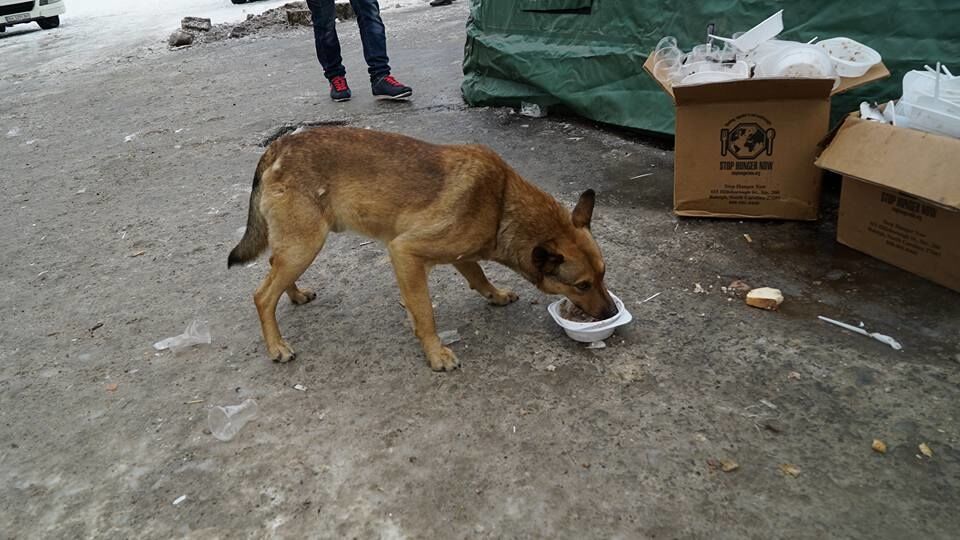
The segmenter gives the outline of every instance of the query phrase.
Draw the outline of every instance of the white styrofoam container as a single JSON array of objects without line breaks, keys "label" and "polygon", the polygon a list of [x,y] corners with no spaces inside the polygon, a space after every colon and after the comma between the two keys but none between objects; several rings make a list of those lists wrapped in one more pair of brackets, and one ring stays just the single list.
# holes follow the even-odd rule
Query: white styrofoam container
[{"label": "white styrofoam container", "polygon": [[851,39],[843,37],[837,37],[818,42],[816,45],[827,52],[831,59],[839,76],[846,78],[855,78],[863,76],[870,68],[881,62],[882,58],[877,51],[863,44]]},{"label": "white styrofoam container", "polygon": [[615,294],[609,293],[618,308],[618,313],[612,318],[600,321],[582,323],[566,320],[560,314],[560,307],[565,298],[552,303],[547,308],[548,312],[557,324],[562,327],[568,336],[578,342],[589,343],[603,340],[611,336],[617,328],[630,323],[633,318],[620,299]]}]

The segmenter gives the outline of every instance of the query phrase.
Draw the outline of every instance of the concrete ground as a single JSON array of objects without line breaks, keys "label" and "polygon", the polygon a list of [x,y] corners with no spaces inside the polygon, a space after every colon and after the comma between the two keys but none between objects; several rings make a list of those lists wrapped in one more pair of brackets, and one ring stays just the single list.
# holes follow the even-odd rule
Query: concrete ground
[{"label": "concrete ground", "polygon": [[[466,108],[458,93],[466,5],[397,12],[387,18],[394,71],[417,90],[409,104],[376,103],[368,96],[357,34],[349,24],[341,32],[356,99],[342,106],[329,103],[306,28],[177,51],[147,51],[83,67],[0,76],[0,157],[3,178],[0,247],[0,537],[9,538],[952,538],[959,529],[960,481],[960,295],[834,243],[836,184],[829,183],[819,223],[748,222],[676,219],[671,213],[672,153],[654,143],[571,119],[518,117],[507,110]],[[279,324],[300,356],[285,366],[267,361],[251,296],[267,263],[228,271],[224,261],[246,219],[248,190],[262,139],[286,123],[333,120],[444,142],[478,142],[492,146],[529,179],[570,205],[586,187],[600,192],[593,228],[606,257],[610,288],[625,300],[637,320],[596,351],[568,340],[545,313],[547,298],[507,270],[488,265],[494,281],[517,289],[522,301],[505,308],[491,308],[446,267],[431,278],[439,328],[460,330],[462,371],[431,373],[407,325],[383,247],[349,235],[333,236],[302,282],[318,291],[317,301],[299,308],[282,299]],[[204,431],[207,408],[255,397],[261,412],[232,442],[220,442]],[[779,313],[751,309],[719,289],[735,279],[781,288],[788,299]],[[196,318],[209,320],[214,343],[177,356],[150,347]],[[816,321],[818,314],[865,324],[903,342],[903,352]],[[738,470],[717,471],[712,460],[735,460]],[[870,450],[875,437],[889,445],[884,456]]]}]

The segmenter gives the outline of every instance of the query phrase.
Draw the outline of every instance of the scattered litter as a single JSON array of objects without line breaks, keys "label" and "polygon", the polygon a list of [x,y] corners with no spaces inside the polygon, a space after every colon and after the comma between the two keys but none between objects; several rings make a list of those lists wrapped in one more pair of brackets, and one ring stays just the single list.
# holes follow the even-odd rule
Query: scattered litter
[{"label": "scattered litter", "polygon": [[878,453],[885,454],[887,450],[887,445],[882,441],[878,439],[874,439],[872,443],[872,450]]},{"label": "scattered litter", "polygon": [[82,194],[86,192],[87,190],[87,188],[85,187],[80,189],[79,189],[74,193],[78,194]]},{"label": "scattered litter", "polygon": [[585,137],[568,137],[568,140],[575,141],[573,142],[578,142],[584,138]]},{"label": "scattered litter", "polygon": [[925,443],[921,443],[918,447],[921,453],[925,456],[929,458],[933,458],[933,453],[929,446]]},{"label": "scattered litter", "polygon": [[186,500],[187,496],[185,495],[181,495],[181,496],[174,500],[172,504],[176,506],[180,504]]},{"label": "scattered litter", "polygon": [[129,255],[130,258],[135,258],[141,256],[145,254],[145,251],[142,250]]},{"label": "scattered litter", "polygon": [[706,294],[707,292],[708,291],[704,290],[700,283],[695,283],[694,293],[697,294]]},{"label": "scattered litter", "polygon": [[207,321],[195,320],[188,325],[183,333],[154,343],[153,347],[159,351],[170,349],[175,355],[195,345],[206,344],[211,344],[211,337]]},{"label": "scattered litter", "polygon": [[258,409],[257,403],[252,399],[248,399],[239,405],[229,406],[217,406],[210,409],[208,415],[208,427],[212,435],[219,440],[224,441],[230,441],[243,428],[246,423],[257,415]]},{"label": "scattered litter", "polygon": [[752,237],[748,234],[744,233],[743,236],[748,243],[753,243]]},{"label": "scattered litter", "polygon": [[555,372],[557,368],[556,367],[555,365],[551,364],[545,367],[545,369],[549,372]]},{"label": "scattered litter", "polygon": [[763,424],[763,428],[774,433],[781,433],[784,431],[784,427],[778,420],[774,419],[766,419]]},{"label": "scattered litter", "polygon": [[874,332],[872,333],[862,328],[838,321],[821,316],[818,316],[818,319],[851,331],[874,339],[888,345],[895,350],[902,350],[902,346],[900,343],[890,336]]},{"label": "scattered litter", "polygon": [[30,146],[28,145],[33,145],[36,141],[36,139],[32,139],[27,141],[23,144]]},{"label": "scattered litter", "polygon": [[720,469],[724,472],[731,472],[736,470],[739,468],[739,464],[735,461],[731,459],[723,459],[719,461],[720,465]]},{"label": "scattered litter", "polygon": [[373,241],[366,241],[361,243],[356,247],[362,247],[373,244],[375,242]]},{"label": "scattered litter", "polygon": [[9,130],[6,135],[9,138],[11,138],[19,136],[20,132],[19,128],[15,127]]},{"label": "scattered litter", "polygon": [[759,402],[769,408],[773,410],[777,410],[777,406],[771,402],[765,399],[760,399]]},{"label": "scattered litter", "polygon": [[639,304],[643,304],[648,302],[656,298],[662,294],[662,292],[659,292],[639,302]]},{"label": "scattered litter", "polygon": [[293,386],[294,389],[303,392],[305,392],[307,389],[308,388],[303,385],[298,383]]},{"label": "scattered litter", "polygon": [[97,322],[94,326],[89,329],[89,331],[91,334],[97,330],[98,329],[104,326],[104,322]]},{"label": "scattered litter", "polygon": [[653,175],[653,173],[647,173],[639,175],[630,178],[630,180],[634,180],[647,177]]},{"label": "scattered litter", "polygon": [[195,404],[203,403],[206,401],[202,399],[196,399],[183,403],[188,405]]},{"label": "scattered litter", "polygon": [[438,333],[438,337],[440,338],[442,345],[446,346],[461,341],[461,337],[457,329],[445,331]]},{"label": "scattered litter", "polygon": [[746,294],[754,288],[742,280],[735,280],[727,286],[728,292],[731,292],[735,294]]},{"label": "scattered litter", "polygon": [[130,142],[136,138],[137,137],[137,133],[134,133],[129,135],[124,138],[124,142]]},{"label": "scattered litter", "polygon": [[767,287],[754,289],[749,292],[746,297],[746,303],[753,307],[768,310],[777,310],[784,300],[783,294],[780,290]]},{"label": "scattered litter", "polygon": [[605,349],[607,346],[605,342],[601,340],[602,341],[597,341],[593,342],[588,345],[587,345],[586,349],[596,350],[601,349]]},{"label": "scattered litter", "polygon": [[522,102],[521,107],[520,114],[524,116],[535,118],[542,118],[547,116],[546,108],[541,106],[537,104],[526,102]]},{"label": "scattered litter", "polygon": [[794,380],[798,380],[802,377],[800,373],[795,371],[791,371],[788,375],[788,379]]},{"label": "scattered litter", "polygon": [[118,389],[119,385],[118,383],[110,383],[105,386],[106,391],[110,392],[114,392]]},{"label": "scattered litter", "polygon": [[799,476],[801,472],[799,468],[791,464],[781,464],[779,467],[781,471],[785,474],[795,478]]}]

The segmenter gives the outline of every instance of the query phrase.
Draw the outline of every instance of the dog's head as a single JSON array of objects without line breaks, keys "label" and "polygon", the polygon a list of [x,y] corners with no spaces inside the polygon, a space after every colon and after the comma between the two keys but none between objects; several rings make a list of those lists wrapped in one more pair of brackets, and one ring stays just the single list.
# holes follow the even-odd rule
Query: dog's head
[{"label": "dog's head", "polygon": [[599,248],[590,230],[590,226],[595,200],[594,190],[588,190],[582,194],[571,215],[572,227],[551,240],[536,246],[532,253],[532,260],[539,273],[538,288],[546,293],[562,295],[566,297],[584,312],[597,319],[605,319],[615,316],[618,311],[604,284],[605,264]]}]

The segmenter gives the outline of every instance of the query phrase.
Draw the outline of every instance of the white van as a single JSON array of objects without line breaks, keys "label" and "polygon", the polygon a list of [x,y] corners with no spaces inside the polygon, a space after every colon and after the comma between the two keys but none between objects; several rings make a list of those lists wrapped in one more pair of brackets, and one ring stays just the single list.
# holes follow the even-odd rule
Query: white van
[{"label": "white van", "polygon": [[59,15],[65,13],[64,0],[0,0],[0,32],[4,31],[7,26],[24,23],[35,22],[43,29],[51,29],[60,25]]}]

